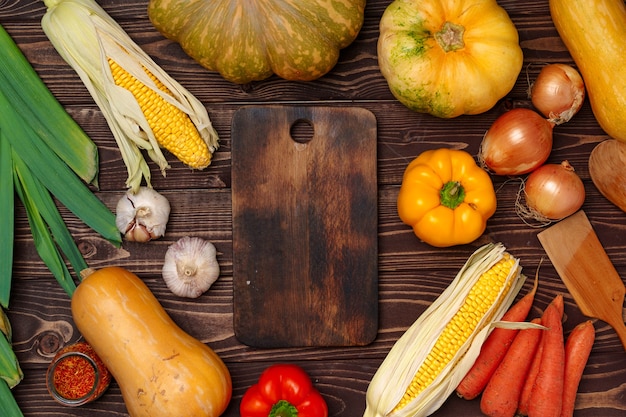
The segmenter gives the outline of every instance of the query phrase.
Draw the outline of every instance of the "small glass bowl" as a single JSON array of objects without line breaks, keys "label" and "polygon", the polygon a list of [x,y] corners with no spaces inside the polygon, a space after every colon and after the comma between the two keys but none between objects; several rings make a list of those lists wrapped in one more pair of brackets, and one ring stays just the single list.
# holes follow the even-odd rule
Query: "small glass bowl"
[{"label": "small glass bowl", "polygon": [[[47,371],[46,377],[47,383],[47,389],[54,400],[63,405],[75,407],[91,402],[100,397],[108,387],[111,380],[111,376],[108,370],[96,355],[92,348],[87,344],[83,342],[80,342],[66,347],[59,351],[52,361]],[[72,378],[76,381],[66,381],[64,386],[59,385],[55,379],[55,373],[61,372],[63,366],[71,367],[77,372],[73,375],[68,375],[68,378]],[[70,388],[72,383],[85,385],[92,378],[93,385],[83,387],[84,394],[79,396],[77,395],[67,395],[67,389]],[[89,372],[89,380],[84,373]],[[69,368],[65,372],[72,372]]]}]

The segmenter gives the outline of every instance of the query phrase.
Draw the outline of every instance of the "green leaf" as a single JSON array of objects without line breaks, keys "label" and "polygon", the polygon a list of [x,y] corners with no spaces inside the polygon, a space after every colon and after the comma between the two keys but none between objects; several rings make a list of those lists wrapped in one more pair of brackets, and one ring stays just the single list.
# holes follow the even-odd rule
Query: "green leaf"
[{"label": "green leaf", "polygon": [[37,208],[48,227],[54,240],[62,252],[69,260],[77,275],[88,266],[76,244],[56,206],[49,192],[41,183],[37,178],[33,176],[20,158],[14,155],[14,165],[19,167],[20,178],[23,188],[28,191],[28,197],[32,201],[32,205]]},{"label": "green leaf", "polygon": [[56,206],[49,192],[37,178],[33,176],[29,169],[25,165],[18,157],[14,156],[14,163],[18,165],[20,176],[24,189],[28,190],[29,196],[32,200],[34,206],[38,209],[49,228],[52,235],[55,241],[63,253],[69,260],[77,274],[88,266],[76,244]]},{"label": "green leaf", "polygon": [[24,417],[24,416],[17,403],[6,381],[0,379],[0,408],[7,416],[16,417]]},{"label": "green leaf", "polygon": [[71,275],[60,253],[46,224],[42,215],[33,199],[24,177],[30,175],[27,168],[14,153],[14,182],[17,193],[25,206],[31,231],[36,249],[40,257],[65,291],[71,297],[76,287]]},{"label": "green leaf", "polygon": [[98,162],[98,153],[96,145],[60,104],[40,78],[14,41],[0,24],[0,88],[14,108],[18,109],[26,124],[30,125],[57,155],[78,175],[86,182],[97,185]]},{"label": "green leaf", "polygon": [[6,309],[9,303],[12,277],[13,256],[14,234],[14,193],[12,167],[12,154],[10,145],[4,134],[4,130],[0,129],[0,214],[0,242],[4,242],[4,246],[0,253],[0,304]]},{"label": "green leaf", "polygon": [[12,134],[7,136],[14,151],[24,162],[30,170],[55,197],[86,224],[117,247],[121,247],[121,235],[115,224],[115,216],[91,191],[76,175],[47,145],[28,124],[21,121],[18,111],[11,106],[4,93],[0,89],[0,125]]}]

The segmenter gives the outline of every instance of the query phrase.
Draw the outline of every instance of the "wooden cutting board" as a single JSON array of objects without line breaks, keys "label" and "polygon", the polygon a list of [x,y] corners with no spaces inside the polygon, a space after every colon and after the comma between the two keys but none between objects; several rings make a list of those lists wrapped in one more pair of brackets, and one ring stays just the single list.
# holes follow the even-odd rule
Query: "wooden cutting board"
[{"label": "wooden cutting board", "polygon": [[232,132],[233,294],[235,335],[243,344],[259,347],[332,346],[366,345],[375,339],[378,327],[378,285],[376,123],[374,115],[366,109],[305,106],[252,106],[239,109],[233,117]]}]

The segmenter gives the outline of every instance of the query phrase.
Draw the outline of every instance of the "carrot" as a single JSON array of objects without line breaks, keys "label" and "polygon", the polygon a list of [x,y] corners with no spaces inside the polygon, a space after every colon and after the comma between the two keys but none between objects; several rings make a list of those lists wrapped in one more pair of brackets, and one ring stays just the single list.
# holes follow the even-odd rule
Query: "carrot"
[{"label": "carrot", "polygon": [[552,303],[557,310],[559,316],[561,321],[564,313],[564,301],[562,295],[558,295],[553,299]]},{"label": "carrot", "polygon": [[[508,350],[519,330],[499,328],[495,327],[483,344],[479,355],[470,369],[459,384],[456,390],[457,395],[464,399],[471,400],[477,397],[484,389]],[[533,288],[515,304],[502,316],[501,321],[520,322],[526,320],[533,303],[538,284],[538,273],[537,271]]]},{"label": "carrot", "polygon": [[[520,400],[517,413],[520,416],[527,416],[529,407],[531,394],[540,366],[543,349],[543,342],[541,342],[538,348],[530,370],[523,389]],[[553,303],[562,318],[563,315],[564,305],[562,297],[553,299]]]},{"label": "carrot", "polygon": [[[517,410],[521,392],[533,358],[540,342],[543,331],[539,327],[520,330],[500,364],[489,381],[483,392],[480,404],[482,413],[490,417],[513,417]],[[532,323],[540,324],[540,319],[533,319]]]},{"label": "carrot", "polygon": [[530,402],[531,393],[539,370],[543,349],[543,331],[541,337],[541,338],[533,359],[526,379],[521,392],[518,406],[517,415],[522,416],[527,416]]},{"label": "carrot", "polygon": [[562,311],[559,306],[563,304],[562,295],[557,295],[553,301],[547,307],[542,317],[542,324],[547,327],[542,338],[543,350],[539,370],[531,394],[528,412],[528,417],[560,417],[564,384],[564,368],[565,352],[562,321]]},{"label": "carrot", "polygon": [[592,322],[588,320],[576,326],[572,331],[568,337],[565,346],[565,367],[564,384],[561,417],[572,417],[574,413],[575,403],[578,387],[595,340],[595,329]]}]

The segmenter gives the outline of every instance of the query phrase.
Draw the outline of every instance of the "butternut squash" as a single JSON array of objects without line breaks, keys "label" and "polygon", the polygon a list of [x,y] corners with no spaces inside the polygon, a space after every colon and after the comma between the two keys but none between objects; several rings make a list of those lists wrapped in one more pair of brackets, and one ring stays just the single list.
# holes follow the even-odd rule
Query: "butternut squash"
[{"label": "butternut squash", "polygon": [[91,345],[109,369],[120,388],[128,411],[131,417],[198,417],[202,416],[216,417],[223,413],[231,399],[232,385],[229,371],[218,355],[210,348],[184,331],[175,324],[143,281],[134,274],[120,267],[106,267],[90,274],[80,283],[72,298],[71,304],[72,314],[77,328]]},{"label": "butternut squash", "polygon": [[623,0],[549,0],[552,20],[561,38],[575,62],[584,80],[592,110],[599,124],[608,135],[621,141],[626,141],[626,9]]}]

